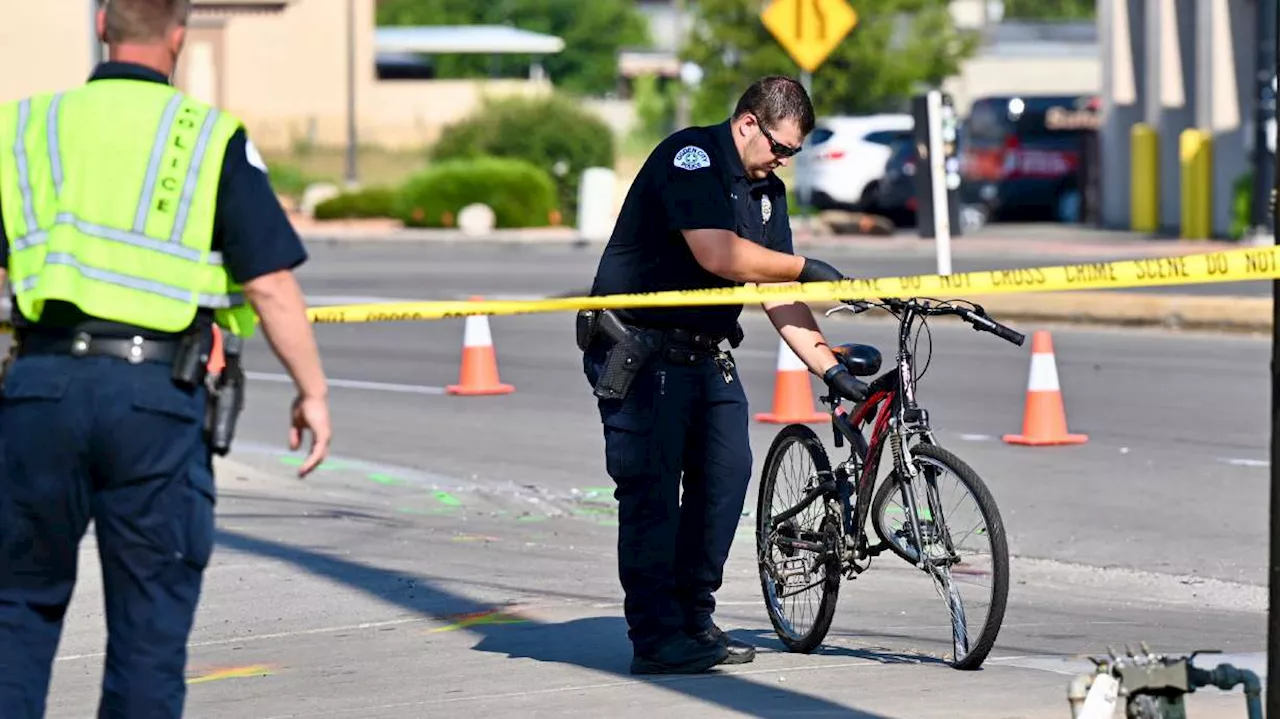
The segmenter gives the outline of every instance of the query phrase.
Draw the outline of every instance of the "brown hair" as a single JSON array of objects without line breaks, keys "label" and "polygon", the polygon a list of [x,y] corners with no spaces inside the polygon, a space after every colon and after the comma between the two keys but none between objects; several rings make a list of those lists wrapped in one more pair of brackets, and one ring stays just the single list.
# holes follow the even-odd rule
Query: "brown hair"
[{"label": "brown hair", "polygon": [[760,78],[748,88],[739,99],[733,115],[735,119],[747,113],[755,115],[761,124],[767,128],[776,127],[782,120],[795,119],[803,135],[808,135],[815,125],[815,113],[808,94],[800,82],[791,77],[774,75]]},{"label": "brown hair", "polygon": [[131,43],[147,43],[161,40],[172,27],[185,25],[190,14],[191,0],[99,0],[106,10],[105,39],[108,44]]}]

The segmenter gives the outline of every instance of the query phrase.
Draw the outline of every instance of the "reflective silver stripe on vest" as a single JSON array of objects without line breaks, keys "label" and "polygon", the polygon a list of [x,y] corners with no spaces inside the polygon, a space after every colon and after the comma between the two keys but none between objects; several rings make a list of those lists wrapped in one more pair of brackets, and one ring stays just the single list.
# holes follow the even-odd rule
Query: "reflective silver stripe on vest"
[{"label": "reflective silver stripe on vest", "polygon": [[61,195],[63,180],[63,169],[61,161],[58,131],[59,108],[64,93],[56,93],[53,98],[48,111],[47,124],[47,140],[52,179],[54,183],[56,194]]},{"label": "reflective silver stripe on vest", "polygon": [[16,139],[14,149],[24,218],[27,233],[39,231],[35,214],[33,192],[30,181],[30,171],[25,143],[25,137],[28,127],[30,112],[30,99],[24,99],[19,103]]},{"label": "reflective silver stripe on vest", "polygon": [[183,95],[175,94],[167,104],[163,115],[160,121],[154,141],[144,185],[135,214],[134,232],[141,234],[145,232],[146,224],[158,177],[160,165],[164,150],[172,130],[173,120],[183,99]]},{"label": "reflective silver stripe on vest", "polygon": [[[180,244],[175,244],[140,234],[99,225],[82,220],[70,213],[59,213],[55,220],[55,225],[72,225],[83,234],[101,239],[159,252],[192,261],[200,261],[200,251]],[[12,244],[13,250],[22,250],[42,244],[48,240],[48,231],[42,230],[17,239]],[[222,265],[223,259],[222,252],[211,252],[206,264],[217,266]]]},{"label": "reflective silver stripe on vest", "polygon": [[[77,260],[74,256],[64,253],[50,253],[45,258],[45,264],[59,265],[73,268],[86,278],[135,290],[146,292],[182,302],[190,301],[190,292],[181,288],[146,279],[137,278],[85,265]],[[199,294],[198,303],[201,307],[222,309],[240,305],[245,302],[241,292],[221,295]],[[38,284],[39,276],[35,275],[26,278],[21,284],[23,292],[33,289]]]},{"label": "reflective silver stripe on vest", "polygon": [[200,170],[217,119],[220,113],[215,109],[211,109],[207,114],[200,132],[184,184],[180,202],[170,236],[170,242],[179,242],[184,232]]}]

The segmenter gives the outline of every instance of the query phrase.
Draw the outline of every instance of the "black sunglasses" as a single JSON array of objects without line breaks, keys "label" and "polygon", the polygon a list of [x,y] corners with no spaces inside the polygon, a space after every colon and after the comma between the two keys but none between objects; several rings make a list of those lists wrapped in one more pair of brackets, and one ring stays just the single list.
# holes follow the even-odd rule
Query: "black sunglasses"
[{"label": "black sunglasses", "polygon": [[777,156],[783,158],[788,158],[797,155],[802,149],[802,147],[794,148],[788,145],[778,142],[764,126],[762,123],[757,122],[758,127],[770,144],[771,151]]}]

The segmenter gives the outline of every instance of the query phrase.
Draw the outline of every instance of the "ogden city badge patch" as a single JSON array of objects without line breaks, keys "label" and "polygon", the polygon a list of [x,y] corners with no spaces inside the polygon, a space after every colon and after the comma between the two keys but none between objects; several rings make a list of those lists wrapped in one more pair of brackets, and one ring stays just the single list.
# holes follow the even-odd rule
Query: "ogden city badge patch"
[{"label": "ogden city badge patch", "polygon": [[709,156],[703,149],[695,146],[686,146],[676,153],[674,161],[675,166],[687,170],[693,170],[710,167],[711,164]]}]

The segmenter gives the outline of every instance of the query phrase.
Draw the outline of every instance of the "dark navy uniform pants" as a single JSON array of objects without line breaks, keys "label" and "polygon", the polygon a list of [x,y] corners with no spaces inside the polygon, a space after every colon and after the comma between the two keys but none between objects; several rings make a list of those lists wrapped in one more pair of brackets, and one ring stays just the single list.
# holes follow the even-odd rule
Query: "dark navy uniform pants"
[{"label": "dark navy uniform pants", "polygon": [[[752,468],[747,400],[735,368],[728,383],[718,365],[709,357],[690,364],[673,363],[657,352],[638,374],[625,400],[598,400],[604,435],[607,472],[616,484],[615,497],[619,505],[618,564],[630,637],[637,652],[645,652],[678,630],[698,631],[710,627],[715,604],[713,593],[722,585],[723,569],[741,516]],[[584,372],[593,386],[603,366],[604,351],[592,345],[584,356]]]},{"label": "dark navy uniform pants", "polygon": [[171,382],[167,365],[145,363],[136,366],[109,357],[31,356],[19,358],[9,370],[0,400],[0,718],[26,719],[44,714],[51,669],[77,573],[77,548],[92,518],[102,572],[108,640],[99,717],[180,717],[185,699],[186,645],[200,594],[202,573],[212,553],[215,494],[210,453],[203,439],[204,390],[183,390]]}]

